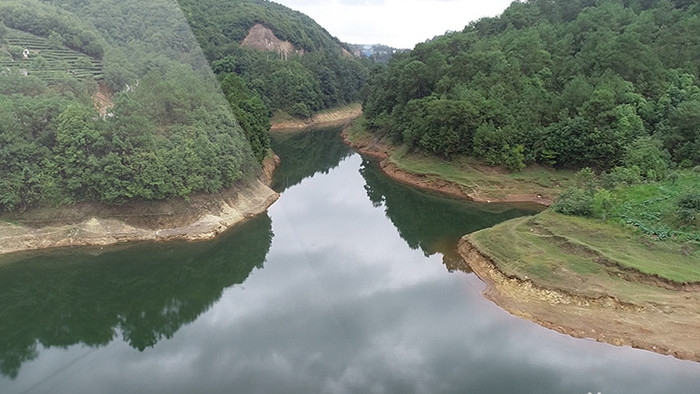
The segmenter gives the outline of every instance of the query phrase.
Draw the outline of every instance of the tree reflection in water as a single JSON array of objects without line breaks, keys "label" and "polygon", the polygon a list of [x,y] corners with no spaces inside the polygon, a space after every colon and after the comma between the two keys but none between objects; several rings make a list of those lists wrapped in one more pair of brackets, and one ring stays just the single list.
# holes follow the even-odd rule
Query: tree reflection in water
[{"label": "tree reflection in water", "polygon": [[412,249],[421,249],[427,257],[440,252],[444,257],[443,261],[450,272],[456,269],[471,272],[457,252],[457,243],[462,236],[520,216],[537,213],[541,208],[532,204],[502,204],[498,203],[488,204],[465,201],[419,190],[394,181],[382,173],[377,164],[370,160],[364,160],[360,170],[366,182],[365,188],[368,196],[375,206],[384,206],[385,213],[397,229],[400,235]]},{"label": "tree reflection in water", "polygon": [[254,268],[262,268],[273,237],[271,219],[265,214],[245,222],[215,240],[199,242],[149,243],[109,249],[103,253],[89,254],[94,248],[66,249],[27,257],[5,256],[0,262],[0,373],[15,378],[23,362],[31,360],[38,356],[37,346],[66,348],[77,343],[94,347],[105,346],[119,335],[131,346],[142,351],[165,338],[171,338],[182,326],[191,322],[208,309],[220,298],[224,289],[244,282]]}]

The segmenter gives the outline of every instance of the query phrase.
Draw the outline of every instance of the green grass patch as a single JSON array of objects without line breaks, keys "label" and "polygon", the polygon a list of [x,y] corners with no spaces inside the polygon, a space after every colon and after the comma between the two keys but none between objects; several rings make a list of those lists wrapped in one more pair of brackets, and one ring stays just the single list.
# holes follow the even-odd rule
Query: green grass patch
[{"label": "green grass patch", "polygon": [[432,178],[448,180],[461,186],[465,191],[476,193],[485,198],[499,199],[509,195],[524,194],[532,195],[540,194],[552,198],[559,194],[573,182],[574,172],[548,169],[540,166],[531,166],[520,172],[513,172],[497,167],[489,167],[471,157],[459,156],[450,161],[432,156],[428,156],[418,153],[409,153],[405,147],[396,150],[391,159],[398,168],[410,172],[424,175]]},{"label": "green grass patch", "polygon": [[681,241],[689,241],[700,242],[700,216],[692,221],[686,221],[679,214],[679,200],[690,193],[700,193],[700,174],[690,171],[686,171],[678,175],[677,179],[654,183],[634,185],[616,189],[612,192],[613,202],[610,218],[622,224],[636,227],[643,233],[661,239],[675,239]]},{"label": "green grass patch", "polygon": [[376,139],[376,136],[369,132],[365,124],[365,119],[364,115],[362,115],[354,120],[345,128],[344,132],[348,141],[351,143],[359,143],[365,141],[372,141]]},{"label": "green grass patch", "polygon": [[626,269],[631,269],[650,276],[656,276],[678,284],[700,282],[700,247],[686,242],[665,242],[653,241],[617,224],[595,219],[562,215],[549,210],[530,218],[521,218],[509,221],[471,235],[472,241],[495,261],[504,272],[521,277],[527,276],[533,278],[545,285],[562,285],[562,281],[571,284],[572,273],[604,276],[608,280],[618,280],[610,273],[616,271],[602,263],[603,259]]}]

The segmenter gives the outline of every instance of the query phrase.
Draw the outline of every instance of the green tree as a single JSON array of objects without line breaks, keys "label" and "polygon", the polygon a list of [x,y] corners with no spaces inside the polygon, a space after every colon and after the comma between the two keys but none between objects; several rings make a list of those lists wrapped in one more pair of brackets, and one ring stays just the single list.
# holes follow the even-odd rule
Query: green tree
[{"label": "green tree", "polygon": [[57,118],[56,143],[54,150],[58,167],[66,188],[76,199],[86,198],[97,198],[90,183],[94,180],[97,163],[96,157],[102,153],[101,149],[104,144],[102,137],[97,129],[96,119],[97,115],[91,108],[80,104],[70,104]]},{"label": "green tree", "polygon": [[62,36],[58,33],[54,31],[53,31],[49,34],[48,38],[48,42],[51,47],[55,49],[61,48],[64,44],[64,40]]},{"label": "green tree", "polygon": [[660,180],[665,179],[668,174],[670,155],[661,148],[661,143],[649,137],[640,137],[627,147],[623,160],[624,165],[629,168],[636,167],[645,178],[652,180]]}]

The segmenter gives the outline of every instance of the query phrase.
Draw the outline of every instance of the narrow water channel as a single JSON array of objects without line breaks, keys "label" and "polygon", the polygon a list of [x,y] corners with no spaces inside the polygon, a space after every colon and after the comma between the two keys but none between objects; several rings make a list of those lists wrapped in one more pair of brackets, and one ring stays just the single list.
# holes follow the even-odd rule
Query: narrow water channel
[{"label": "narrow water channel", "polygon": [[571,338],[509,315],[482,297],[483,284],[463,265],[454,250],[459,236],[532,211],[528,206],[467,203],[411,189],[387,179],[373,163],[352,152],[339,141],[337,128],[276,138],[273,149],[284,159],[273,186],[283,194],[269,212],[244,223],[215,240],[195,243],[145,243],[101,250],[84,248],[0,257],[0,393],[539,393],[695,393],[700,385],[700,363],[686,362],[648,352]]}]

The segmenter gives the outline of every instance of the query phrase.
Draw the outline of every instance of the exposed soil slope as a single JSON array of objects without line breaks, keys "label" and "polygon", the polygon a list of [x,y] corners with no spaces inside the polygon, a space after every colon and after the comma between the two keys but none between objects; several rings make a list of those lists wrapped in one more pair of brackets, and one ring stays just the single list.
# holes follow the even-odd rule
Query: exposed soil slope
[{"label": "exposed soil slope", "polygon": [[[700,337],[694,334],[700,331],[700,286],[696,283],[678,283],[632,269],[613,259],[606,253],[573,240],[568,233],[551,232],[550,219],[519,218],[464,237],[458,247],[459,252],[473,270],[487,285],[485,296],[512,314],[531,320],[541,325],[575,337],[589,338],[619,346],[631,346],[694,361],[700,361]],[[636,241],[616,239],[623,250]],[[649,251],[662,256],[665,250]]]},{"label": "exposed soil slope", "polygon": [[129,241],[185,239],[194,240],[212,238],[240,221],[263,212],[280,196],[261,181],[255,180],[218,193],[192,196],[189,201],[175,200],[153,203],[134,203],[120,207],[109,207],[93,203],[84,203],[58,209],[44,209],[31,212],[15,218],[0,222],[0,254],[29,250],[59,247],[90,245],[105,246]]},{"label": "exposed soil slope", "polygon": [[114,104],[112,100],[113,93],[107,84],[103,81],[98,81],[98,89],[93,95],[93,103],[95,108],[103,119],[106,117],[110,109],[114,108]]},{"label": "exposed soil slope", "polygon": [[273,31],[261,24],[256,24],[250,29],[246,38],[242,41],[241,46],[244,47],[256,49],[261,51],[276,52],[285,59],[290,54],[297,54],[302,55],[305,51],[302,49],[297,50],[292,43],[280,39],[275,35]]},{"label": "exposed soil slope", "polygon": [[347,106],[320,112],[308,119],[302,120],[298,119],[284,120],[275,122],[274,119],[271,127],[271,131],[279,132],[292,133],[300,131],[309,128],[341,126],[347,124],[361,115],[362,111],[360,104],[353,104]]}]

